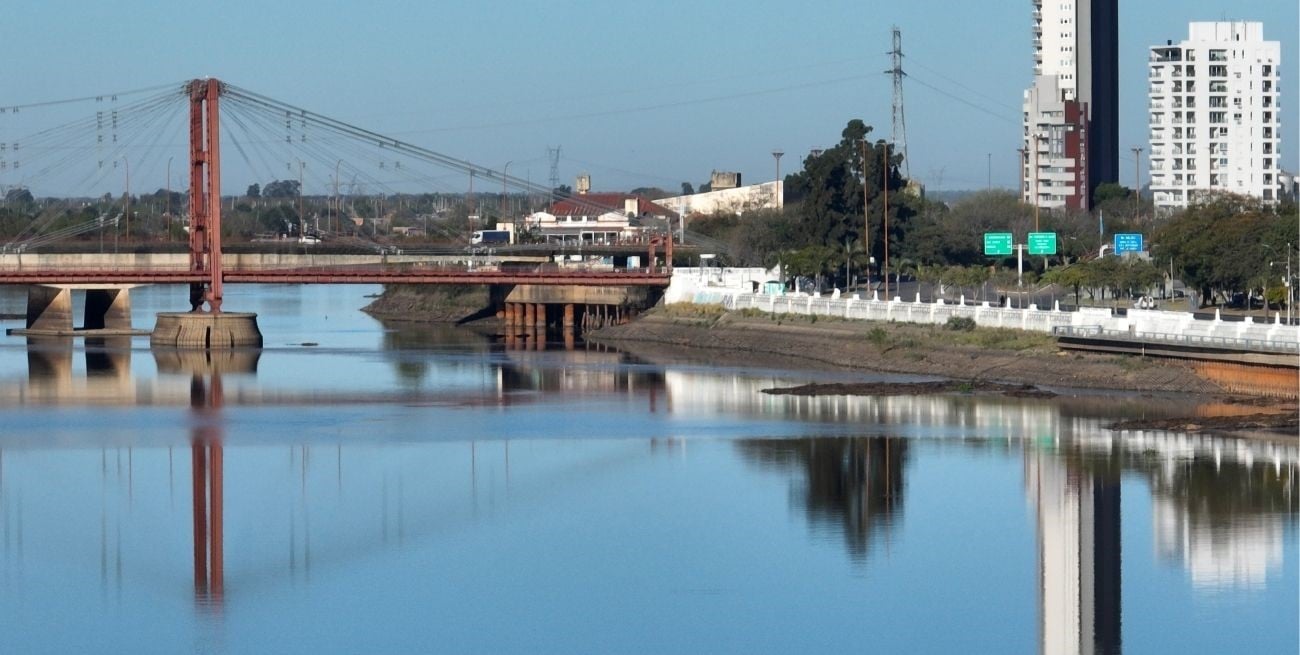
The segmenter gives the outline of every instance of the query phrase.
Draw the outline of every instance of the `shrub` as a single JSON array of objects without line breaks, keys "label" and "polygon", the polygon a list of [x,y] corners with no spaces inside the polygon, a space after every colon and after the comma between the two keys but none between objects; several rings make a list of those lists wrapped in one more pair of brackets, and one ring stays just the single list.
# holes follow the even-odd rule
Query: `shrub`
[{"label": "shrub", "polygon": [[970,332],[975,330],[976,326],[974,319],[956,316],[951,316],[946,323],[945,328],[949,330],[956,331]]},{"label": "shrub", "polygon": [[887,331],[880,327],[873,327],[865,333],[867,340],[878,347],[883,348],[888,345],[890,338]]}]

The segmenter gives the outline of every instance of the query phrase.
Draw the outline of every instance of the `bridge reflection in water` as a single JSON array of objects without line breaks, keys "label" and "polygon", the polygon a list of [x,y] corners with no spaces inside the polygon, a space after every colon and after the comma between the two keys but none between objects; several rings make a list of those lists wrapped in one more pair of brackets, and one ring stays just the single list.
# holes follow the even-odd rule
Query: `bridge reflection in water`
[{"label": "bridge reflection in water", "polygon": [[[868,565],[889,553],[874,548],[900,529],[908,495],[907,476],[917,460],[950,448],[1003,453],[1023,458],[1024,489],[1034,513],[1039,597],[1039,633],[1041,652],[1117,652],[1122,644],[1120,480],[1122,474],[1145,479],[1153,490],[1155,549],[1164,561],[1185,567],[1197,587],[1260,585],[1277,572],[1287,522],[1294,524],[1300,448],[1157,432],[1117,436],[1105,428],[1093,400],[1031,401],[961,397],[815,398],[775,397],[758,392],[775,381],[632,365],[618,352],[588,352],[580,361],[550,358],[547,352],[507,351],[492,362],[499,404],[522,403],[530,391],[557,394],[609,393],[647,398],[646,411],[687,417],[712,412],[847,423],[872,434],[736,441],[736,454],[757,468],[787,472],[794,485],[791,501],[813,530],[838,532],[848,554]],[[405,476],[460,444],[374,444],[346,453],[343,444],[329,444],[336,457],[311,459],[315,446],[296,435],[265,435],[269,445],[289,445],[291,467],[300,467],[301,497],[289,501],[288,536],[286,557],[273,555],[255,540],[230,544],[232,552],[245,551],[239,587],[226,585],[225,379],[256,371],[257,360],[190,358],[175,352],[154,351],[158,370],[189,377],[191,476],[190,530],[194,598],[201,611],[220,613],[230,591],[291,582],[318,561],[345,562],[378,548],[387,549],[453,521],[477,521],[485,478],[510,480],[509,444],[464,444],[463,474],[473,503],[467,508],[448,508],[446,496],[423,496]],[[84,380],[75,375],[72,350],[35,342],[28,355],[28,384],[14,394],[39,405],[67,393],[83,404],[160,402],[158,394],[131,378],[130,351],[103,344],[86,346]],[[21,560],[14,552],[41,550],[47,544],[11,536],[24,520],[12,494],[3,494],[5,567]],[[121,522],[116,543],[102,518],[100,575],[123,582]],[[245,536],[284,520],[283,509],[248,511]],[[606,468],[608,460],[581,461],[581,454],[556,469],[562,478],[591,467]],[[657,449],[654,443],[624,442],[608,447],[624,453]],[[394,337],[392,346],[407,351],[422,347],[417,337]],[[127,447],[127,495],[130,499],[136,464]],[[22,466],[0,452],[0,473]],[[42,500],[27,500],[28,513],[46,511]],[[383,491],[358,497],[347,490],[356,486]],[[287,579],[265,573],[284,565],[291,571]],[[932,426],[927,439],[913,433],[920,426]],[[257,487],[258,480],[240,477],[239,485]],[[83,446],[102,448],[93,434]],[[31,451],[33,442],[26,440],[18,452]],[[412,356],[397,366],[420,362]]]}]

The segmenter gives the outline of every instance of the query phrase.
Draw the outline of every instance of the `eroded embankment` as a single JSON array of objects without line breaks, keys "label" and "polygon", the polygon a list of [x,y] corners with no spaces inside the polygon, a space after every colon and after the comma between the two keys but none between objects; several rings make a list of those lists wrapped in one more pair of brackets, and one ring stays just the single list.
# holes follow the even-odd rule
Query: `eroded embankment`
[{"label": "eroded embankment", "polygon": [[970,331],[957,331],[938,326],[852,321],[747,312],[726,312],[714,307],[674,306],[659,308],[626,325],[608,327],[588,335],[589,340],[608,343],[651,360],[702,360],[717,364],[813,370],[857,370],[943,377],[960,380],[1026,384],[1042,387],[1207,394],[1222,394],[1222,388],[1198,376],[1191,365],[1178,361],[1060,351],[1049,335],[1012,330],[978,328]]}]

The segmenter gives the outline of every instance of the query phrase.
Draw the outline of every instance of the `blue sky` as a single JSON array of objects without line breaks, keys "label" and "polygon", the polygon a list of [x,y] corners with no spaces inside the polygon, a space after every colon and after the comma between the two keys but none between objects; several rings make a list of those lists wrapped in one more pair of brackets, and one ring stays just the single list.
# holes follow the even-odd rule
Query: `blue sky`
[{"label": "blue sky", "polygon": [[[889,38],[891,24],[901,28],[909,73],[906,94],[911,173],[936,189],[984,187],[991,152],[993,184],[1014,189],[1020,96],[1032,77],[1029,0],[781,3],[766,0],[694,2],[487,1],[468,3],[328,0],[273,2],[234,0],[201,4],[132,0],[104,3],[46,0],[9,13],[0,26],[0,106],[83,96],[209,76],[495,169],[512,160],[511,173],[540,180],[549,174],[546,146],[562,145],[561,179],[589,171],[596,190],[705,182],[711,169],[740,170],[748,182],[772,179],[772,149],[784,149],[783,171],[789,171],[810,148],[833,144],[849,118],[863,118],[882,137],[890,132]],[[1146,146],[1146,46],[1185,37],[1188,20],[1264,20],[1266,37],[1283,42],[1283,165],[1299,169],[1294,70],[1299,70],[1297,2],[1282,0],[1141,0],[1121,3],[1121,147]],[[1133,161],[1121,160],[1122,181],[1132,184]],[[925,85],[978,104],[977,110]]]}]

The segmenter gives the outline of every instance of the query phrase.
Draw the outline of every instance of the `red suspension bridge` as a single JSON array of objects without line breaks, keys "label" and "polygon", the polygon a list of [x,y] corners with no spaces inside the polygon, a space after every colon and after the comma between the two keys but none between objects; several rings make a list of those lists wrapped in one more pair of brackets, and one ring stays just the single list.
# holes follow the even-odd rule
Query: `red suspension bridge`
[{"label": "red suspension bridge", "polygon": [[[188,241],[188,266],[87,266],[77,260],[35,264],[19,255],[0,256],[0,283],[56,287],[105,287],[145,284],[189,284],[191,315],[209,326],[221,313],[225,283],[432,284],[481,284],[502,286],[663,288],[670,282],[673,243],[670,231],[647,235],[646,266],[618,269],[501,262],[490,266],[440,264],[231,268],[223,264],[222,140],[235,149],[245,169],[256,175],[272,176],[279,160],[292,172],[297,162],[298,229],[305,233],[306,217],[302,215],[302,182],[310,161],[313,171],[332,168],[334,192],[324,221],[337,227],[343,214],[338,188],[345,160],[355,179],[364,176],[377,186],[395,191],[403,183],[420,186],[440,180],[424,171],[429,168],[450,171],[454,176],[499,181],[504,192],[508,189],[549,196],[553,191],[522,179],[269,98],[210,78],[162,88],[161,92],[119,107],[117,95],[109,96],[112,109],[34,132],[28,137],[0,145],[0,177],[7,173],[23,182],[76,183],[77,173],[86,189],[102,183],[121,160],[128,184],[122,214],[111,219],[75,211],[75,201],[49,206],[0,251],[19,254],[63,240],[99,232],[102,248],[105,226],[114,228],[114,243],[123,217],[130,237],[130,169],[134,160],[137,172],[162,158],[180,106],[188,109],[188,216],[179,221]],[[508,322],[544,323],[547,312],[536,302],[513,308],[505,292],[499,309]],[[28,328],[38,325],[51,305],[57,322],[63,322],[64,302],[44,291],[29,302]],[[0,107],[0,115],[31,114],[31,110],[79,102]],[[572,302],[562,312],[566,324],[574,321]],[[591,205],[596,215],[622,209]],[[93,305],[110,307],[116,303],[116,294]],[[87,310],[87,324],[104,325],[103,316],[93,318]],[[170,188],[172,155],[168,157],[167,184]],[[377,171],[393,175],[396,179],[381,179]],[[588,203],[581,195],[570,202]],[[227,124],[233,133],[222,135]]]}]

